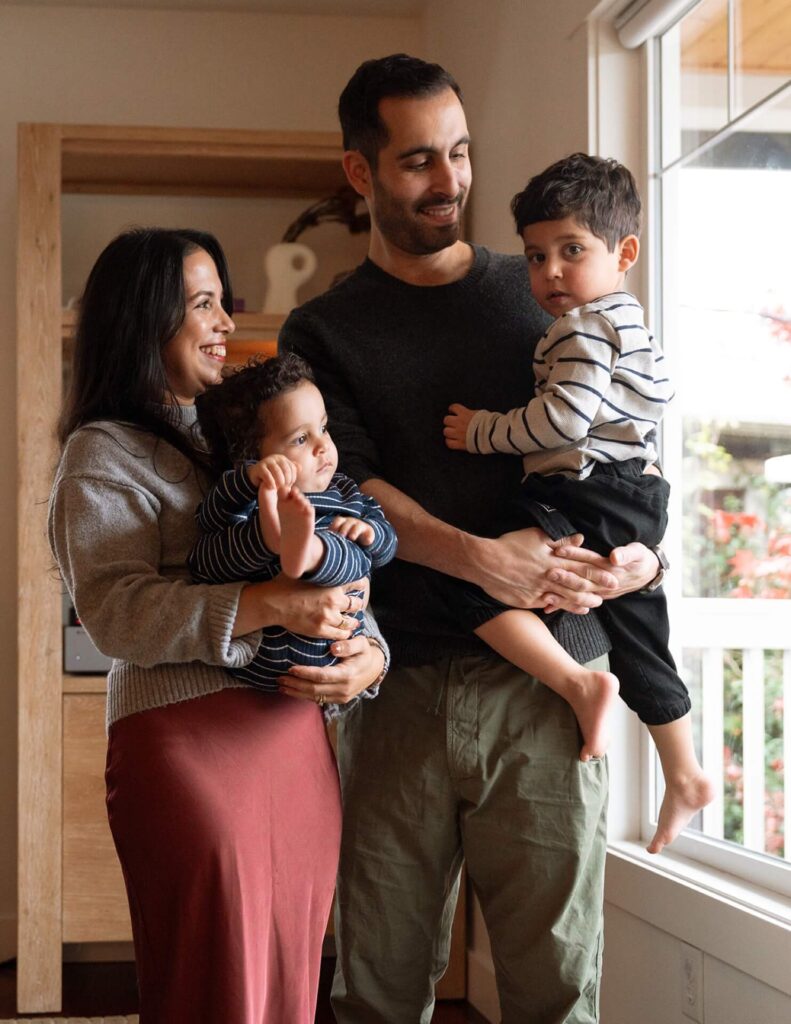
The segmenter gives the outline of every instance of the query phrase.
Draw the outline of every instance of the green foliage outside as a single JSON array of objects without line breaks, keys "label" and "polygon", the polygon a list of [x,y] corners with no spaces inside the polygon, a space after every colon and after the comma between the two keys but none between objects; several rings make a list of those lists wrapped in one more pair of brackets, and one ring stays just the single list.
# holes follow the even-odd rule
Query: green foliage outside
[{"label": "green foliage outside", "polygon": [[[782,651],[767,651],[765,655],[765,719],[764,770],[765,852],[783,858],[785,851],[784,822],[783,702]],[[743,843],[743,789],[744,781],[742,704],[743,700],[742,655],[740,651],[726,651],[725,655],[724,692],[724,838],[740,844]]]},{"label": "green foliage outside", "polygon": [[[693,432],[687,434],[685,480],[692,484],[684,495],[684,594],[691,597],[751,599],[791,599],[791,487],[769,483],[761,476],[752,474],[718,443],[716,424],[698,424]],[[765,651],[765,743],[764,747],[765,851],[773,856],[785,856],[783,732],[784,724],[782,651]],[[743,844],[743,672],[741,651],[724,651],[724,838]],[[720,499],[718,508],[710,498],[716,494]]]},{"label": "green foliage outside", "polygon": [[[717,441],[715,424],[703,424],[687,436],[684,480],[691,482],[684,496],[685,595],[689,597],[791,599],[791,490],[788,486],[768,483],[762,476],[751,474]],[[709,496],[719,491],[722,507],[712,507]]]}]

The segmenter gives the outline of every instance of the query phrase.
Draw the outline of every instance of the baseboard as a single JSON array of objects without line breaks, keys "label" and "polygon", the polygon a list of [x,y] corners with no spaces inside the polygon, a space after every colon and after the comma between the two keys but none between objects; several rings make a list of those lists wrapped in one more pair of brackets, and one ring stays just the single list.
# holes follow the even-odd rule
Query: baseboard
[{"label": "baseboard", "polygon": [[17,919],[16,915],[9,915],[0,915],[0,963],[16,958],[17,953]]},{"label": "baseboard", "polygon": [[469,1003],[473,1007],[490,1022],[497,1022],[500,1018],[499,1002],[493,965],[489,956],[481,952],[468,950],[467,957],[467,998]]}]

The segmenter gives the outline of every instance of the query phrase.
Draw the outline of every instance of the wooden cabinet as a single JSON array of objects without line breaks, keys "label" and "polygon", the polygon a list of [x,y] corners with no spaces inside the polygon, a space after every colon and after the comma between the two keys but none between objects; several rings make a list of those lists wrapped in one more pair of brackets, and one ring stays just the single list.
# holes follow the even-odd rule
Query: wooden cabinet
[{"label": "wooden cabinet", "polygon": [[[61,590],[46,539],[47,494],[58,455],[55,424],[61,401],[64,344],[73,331],[74,315],[62,311],[61,262],[61,194],[81,193],[315,198],[334,192],[343,182],[340,137],[334,133],[238,131],[38,124],[21,124],[18,133],[17,390],[18,495],[19,866],[18,1011],[33,1013],[60,1010],[62,943],[126,941],[131,934],[122,881],[104,810],[104,679],[63,675]],[[245,337],[275,338],[280,319],[262,314],[236,314],[238,331],[228,355],[239,362],[247,356]],[[449,997],[464,996],[464,908],[459,906],[451,966],[440,994]]]},{"label": "wooden cabinet", "polygon": [[[61,400],[64,337],[69,338],[75,319],[62,311],[61,262],[61,195],[68,192],[305,198],[305,202],[334,191],[343,183],[340,138],[334,133],[229,131],[46,124],[20,124],[18,133],[17,393],[18,495],[19,880],[18,1005],[20,1012],[44,1012],[60,1008],[62,943],[128,940],[130,931],[120,874],[104,812],[104,682],[63,676],[60,586],[46,540],[46,499],[58,453],[54,427]],[[236,358],[243,358],[244,336],[275,338],[280,319],[260,314],[240,314]]]}]

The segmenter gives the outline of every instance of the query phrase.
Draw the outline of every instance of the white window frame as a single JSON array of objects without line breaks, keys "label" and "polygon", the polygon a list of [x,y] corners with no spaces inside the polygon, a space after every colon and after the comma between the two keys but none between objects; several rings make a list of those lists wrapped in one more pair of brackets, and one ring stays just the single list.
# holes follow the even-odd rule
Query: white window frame
[{"label": "white window frame", "polygon": [[[649,90],[649,167],[654,186],[650,191],[650,219],[660,225],[651,254],[651,276],[657,301],[653,308],[661,337],[672,337],[675,331],[672,275],[666,275],[662,260],[662,234],[674,226],[666,222],[670,212],[667,204],[663,204],[663,184],[672,188],[674,168],[681,166],[689,157],[679,158],[662,171],[660,140],[667,127],[660,119],[660,92],[662,87],[658,35],[646,41],[646,65]],[[675,852],[784,895],[791,896],[791,863],[767,855],[754,853],[733,843],[715,839],[687,830],[674,843]],[[671,617],[671,639],[679,654],[682,647],[706,646],[684,635],[683,625],[688,619],[688,614],[702,603],[680,596],[680,573],[668,581],[668,595]],[[664,439],[668,442],[665,463],[670,478],[680,473],[682,415],[670,408],[664,424]],[[643,794],[642,836],[653,834],[657,767],[651,744],[647,743],[646,789]],[[675,564],[681,565],[681,534],[682,516],[680,491],[678,487],[671,508],[670,522],[666,543]],[[770,628],[761,637],[748,635],[737,645],[751,651],[775,646],[778,632]],[[704,144],[707,149],[750,117],[747,113],[731,120],[726,131],[713,136]],[[764,623],[777,622],[778,602],[765,602]],[[719,603],[719,614],[738,611],[731,600]],[[678,21],[686,12],[682,10],[674,20]],[[750,611],[755,611],[755,601],[750,601]],[[787,711],[787,721],[791,724],[791,711]],[[662,26],[664,32],[672,26]]]},{"label": "white window frame", "polygon": [[[607,900],[645,917],[645,901],[635,892],[632,897],[618,894],[636,868],[649,871],[645,881],[650,887],[652,878],[676,879],[689,893],[707,893],[718,905],[733,907],[780,930],[774,938],[786,959],[791,953],[791,864],[723,842],[687,832],[659,857],[651,857],[642,849],[653,833],[656,757],[646,729],[633,721],[634,716],[620,716],[619,738],[611,754],[612,793],[609,836],[610,850]],[[591,120],[591,151],[622,159],[637,173],[648,213],[642,254],[632,286],[644,300],[649,319],[658,336],[662,337],[661,294],[661,231],[651,229],[660,210],[657,177],[649,171],[659,167],[658,126],[655,116],[658,82],[657,35],[695,5],[667,0],[666,7],[674,7],[672,21],[652,21],[653,36],[628,53],[619,41],[613,21],[624,5],[623,0],[598,7],[591,17]],[[680,552],[679,536],[681,508],[671,509],[670,546]],[[670,417],[664,429],[665,438],[680,440],[680,422]],[[715,947],[719,926],[715,923],[698,945]],[[778,985],[776,973],[765,981],[791,993],[791,984]],[[634,89],[638,81],[642,100],[636,117]],[[680,581],[670,574],[670,588],[680,588]],[[656,0],[649,0],[643,7],[660,7]],[[642,132],[636,141],[633,130],[639,123]],[[791,830],[791,818],[786,818],[787,828]],[[640,770],[635,773],[635,756]]]}]

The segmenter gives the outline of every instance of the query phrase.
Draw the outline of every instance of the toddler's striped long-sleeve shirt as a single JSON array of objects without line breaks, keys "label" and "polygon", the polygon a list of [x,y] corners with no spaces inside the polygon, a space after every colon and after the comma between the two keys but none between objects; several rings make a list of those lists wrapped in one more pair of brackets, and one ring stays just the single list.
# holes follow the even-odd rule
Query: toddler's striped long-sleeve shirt
[{"label": "toddler's striped long-sleeve shirt", "polygon": [[[223,473],[199,507],[195,515],[202,534],[187,559],[190,570],[196,582],[219,583],[242,580],[257,581],[271,580],[281,573],[279,557],[266,548],[257,513],[257,489],[250,482],[244,465]],[[316,531],[324,546],[324,556],[315,571],[301,578],[308,582],[328,587],[344,585],[369,576],[372,570],[389,562],[395,555],[397,544],[395,531],[375,499],[362,493],[349,477],[336,472],[325,492],[305,494],[316,510]],[[232,670],[232,674],[264,690],[274,692],[278,690],[277,680],[294,664],[326,666],[337,661],[329,650],[331,641],[295,634],[279,626],[265,628],[258,652],[249,665]],[[335,516],[351,516],[361,519],[374,529],[374,542],[366,547],[328,529]],[[324,713],[333,718],[340,710],[337,705],[327,704]],[[375,696],[369,689],[363,696]]]},{"label": "toddler's striped long-sleeve shirt", "polygon": [[649,435],[655,429],[674,393],[666,371],[663,353],[645,325],[642,306],[633,295],[619,291],[567,312],[555,321],[537,345],[533,361],[536,397],[524,407],[501,413],[478,410],[467,428],[466,448],[478,454],[502,453],[523,455],[524,473],[559,473],[584,480],[597,462],[611,463],[640,457],[649,465],[657,460],[657,451]]}]

